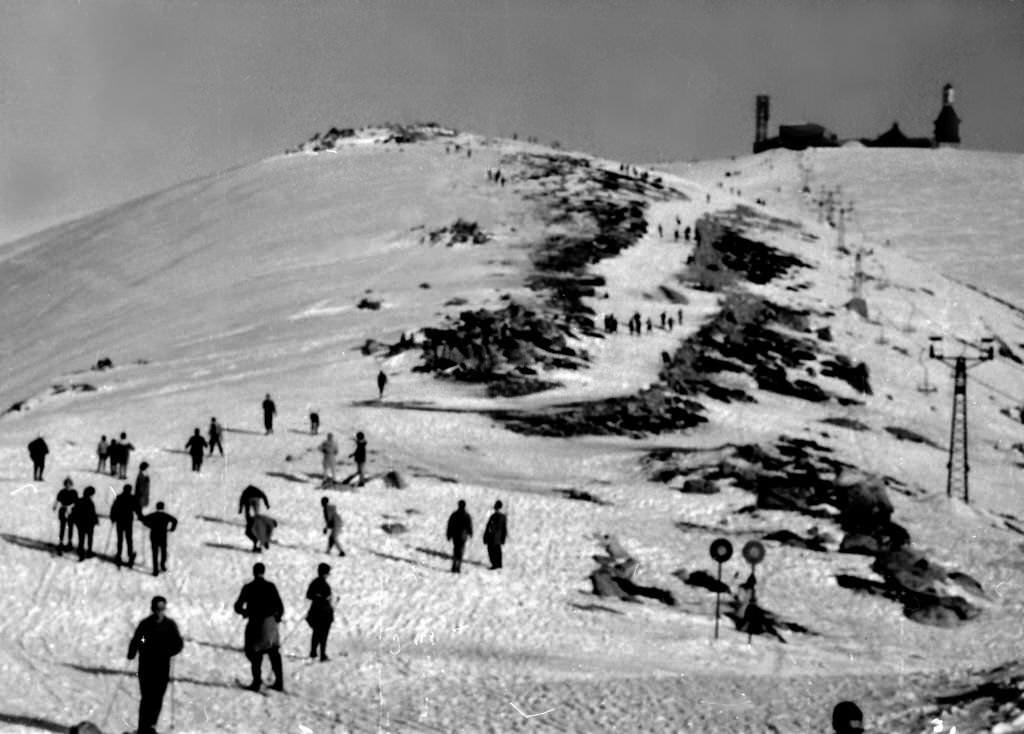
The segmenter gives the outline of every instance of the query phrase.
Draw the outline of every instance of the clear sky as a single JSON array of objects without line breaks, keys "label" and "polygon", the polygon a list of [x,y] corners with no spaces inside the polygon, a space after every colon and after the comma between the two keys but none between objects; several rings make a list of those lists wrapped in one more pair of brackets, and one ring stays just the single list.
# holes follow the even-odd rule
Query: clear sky
[{"label": "clear sky", "polygon": [[634,162],[717,157],[750,152],[755,93],[772,95],[772,131],[779,122],[807,119],[823,123],[843,137],[875,136],[897,119],[907,134],[930,136],[944,82],[955,84],[964,147],[1024,152],[1024,0],[618,0],[347,0],[311,2],[296,0],[122,0],[0,0],[0,242],[177,182],[275,154],[333,125],[353,126],[388,121],[432,120],[481,134],[537,136],[542,140]]}]

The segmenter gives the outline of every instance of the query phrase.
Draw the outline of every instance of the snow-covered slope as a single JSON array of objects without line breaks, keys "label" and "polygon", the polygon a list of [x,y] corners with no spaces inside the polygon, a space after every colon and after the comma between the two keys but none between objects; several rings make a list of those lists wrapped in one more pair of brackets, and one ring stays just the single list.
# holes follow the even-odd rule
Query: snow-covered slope
[{"label": "snow-covered slope", "polygon": [[[947,369],[921,356],[931,334],[944,335],[947,349],[996,333],[1013,355],[1024,353],[1021,314],[934,271],[854,229],[848,246],[872,248],[864,260],[869,321],[845,309],[854,255],[836,252],[832,231],[796,209],[798,191],[772,209],[771,190],[792,185],[796,162],[750,163],[738,181],[757,175],[770,209],[752,208],[745,233],[809,265],[761,285],[738,286],[780,304],[812,310],[834,339],[826,348],[868,364],[874,391],[855,402],[810,402],[738,381],[757,401],[726,403],[702,396],[707,422],[686,432],[556,438],[510,432],[493,416],[632,394],[658,382],[663,359],[716,315],[723,297],[679,278],[694,247],[674,232],[747,202],[716,186],[666,174],[655,192],[630,171],[614,191],[640,207],[648,228],[619,253],[587,265],[600,284],[583,301],[599,315],[639,313],[656,325],[645,335],[570,333],[569,344],[590,358],[586,370],[559,368],[542,374],[559,386],[520,397],[489,397],[481,387],[415,372],[419,349],[361,352],[368,338],[390,345],[467,309],[543,303],[545,295],[528,287],[541,237],[579,230],[582,213],[555,220],[546,209],[553,199],[584,211],[604,194],[590,185],[620,164],[461,134],[403,145],[385,141],[282,156],[175,187],[0,248],[0,305],[7,317],[0,405],[22,404],[0,419],[1,490],[10,495],[0,529],[4,614],[0,622],[0,730],[50,730],[89,718],[116,732],[131,727],[137,686],[124,672],[127,637],[154,594],[163,593],[188,642],[175,667],[175,731],[522,731],[544,725],[560,731],[823,731],[832,702],[854,696],[874,715],[905,709],[934,673],[1019,655],[1022,629],[1017,537],[999,513],[1022,516],[1020,435],[1021,365],[1004,356],[971,372],[972,505],[945,499],[945,464],[951,382]],[[974,575],[992,597],[979,618],[952,630],[915,624],[893,602],[838,587],[836,573],[866,573],[864,556],[815,553],[770,543],[757,595],[766,606],[816,633],[749,643],[726,622],[719,642],[711,641],[714,596],[679,582],[675,570],[713,569],[706,546],[719,531],[738,542],[780,527],[806,532],[812,520],[780,511],[737,513],[753,497],[728,483],[717,495],[683,494],[650,479],[641,459],[654,448],[693,450],[774,441],[783,434],[819,441],[862,470],[895,477],[908,491],[893,497],[897,519],[929,555]],[[152,469],[153,495],[181,520],[171,542],[169,575],[152,578],[145,552],[142,572],[52,554],[57,522],[50,508],[61,477],[98,487],[103,512],[117,483],[92,471],[97,438],[124,430]],[[281,541],[261,557],[284,596],[287,696],[257,697],[234,686],[249,670],[241,652],[242,622],[230,609],[253,561],[237,510],[238,492],[250,482],[267,490]],[[345,519],[346,558],[332,558],[331,582],[340,598],[327,664],[307,662],[304,590],[322,560],[318,438],[308,435],[306,415],[313,407],[347,450],[357,429],[369,437],[371,480],[365,487],[329,491]],[[641,563],[636,583],[672,590],[678,605],[612,601],[589,594],[596,533],[614,532]],[[449,575],[444,523],[459,498],[466,499],[477,526],[464,575]],[[496,498],[508,506],[511,536],[503,571],[488,571],[479,533]],[[182,450],[188,435],[215,415],[227,428],[225,451],[192,474]],[[41,432],[52,449],[45,482],[31,484],[24,444]],[[438,232],[459,219],[477,223],[489,241],[448,245]],[[556,187],[524,163],[532,154],[572,163]],[[259,403],[269,391],[279,406],[276,432],[262,436]],[[388,489],[379,475],[393,468],[410,482],[404,490]],[[375,375],[382,366],[391,377],[384,399],[376,402]],[[657,328],[660,313],[685,313],[674,330]],[[885,428],[907,429],[935,444],[902,441]],[[862,432],[820,422],[837,417],[864,423]],[[111,552],[105,523],[96,533],[97,552]],[[568,488],[593,495],[605,504],[568,499]],[[727,581],[747,568],[735,559],[726,566]],[[113,360],[112,370],[88,370],[102,356]],[[503,187],[487,176],[498,167],[509,179]],[[386,534],[384,523],[404,524],[405,533]],[[681,531],[677,521],[719,529]],[[170,729],[170,698],[160,723]]]}]

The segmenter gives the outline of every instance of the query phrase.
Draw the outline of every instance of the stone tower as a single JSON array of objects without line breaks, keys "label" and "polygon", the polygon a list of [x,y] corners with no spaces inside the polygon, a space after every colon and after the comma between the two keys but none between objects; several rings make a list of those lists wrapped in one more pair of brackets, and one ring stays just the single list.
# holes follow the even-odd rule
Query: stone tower
[{"label": "stone tower", "polygon": [[960,144],[959,125],[961,121],[953,108],[954,92],[953,86],[948,83],[943,87],[942,100],[942,107],[938,116],[934,122],[934,142],[936,146],[954,146]]},{"label": "stone tower", "polygon": [[754,153],[760,152],[765,141],[767,140],[768,134],[769,109],[770,99],[768,95],[756,95],[756,118],[755,139],[753,149]]}]

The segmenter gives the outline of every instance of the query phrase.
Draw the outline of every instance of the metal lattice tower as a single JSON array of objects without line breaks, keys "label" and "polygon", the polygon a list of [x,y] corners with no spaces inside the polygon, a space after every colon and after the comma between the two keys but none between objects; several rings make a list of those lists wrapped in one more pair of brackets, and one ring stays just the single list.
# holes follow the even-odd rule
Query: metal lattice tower
[{"label": "metal lattice tower", "polygon": [[954,385],[952,414],[947,466],[947,497],[962,496],[965,503],[969,503],[969,476],[967,398],[967,370],[995,357],[991,338],[983,339],[980,347],[972,347],[979,353],[975,356],[962,355],[950,358],[941,354],[937,346],[942,337],[932,337],[929,352],[931,357],[951,366],[954,372]]}]

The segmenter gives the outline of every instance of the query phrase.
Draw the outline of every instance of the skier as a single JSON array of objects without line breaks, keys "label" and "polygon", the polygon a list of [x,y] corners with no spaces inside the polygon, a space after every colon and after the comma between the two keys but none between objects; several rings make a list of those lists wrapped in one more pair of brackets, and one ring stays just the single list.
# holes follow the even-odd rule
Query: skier
[{"label": "skier", "polygon": [[97,473],[104,473],[106,469],[109,445],[104,434],[97,446],[97,454],[98,458]]},{"label": "skier", "polygon": [[190,437],[184,448],[189,451],[192,461],[192,472],[200,472],[207,444],[204,438],[200,434],[200,430],[198,427],[194,429],[194,434]]},{"label": "skier", "polygon": [[309,415],[310,425],[310,431],[312,435],[317,435],[318,433],[320,421],[319,414],[317,411],[311,411]]},{"label": "skier", "polygon": [[487,548],[492,570],[502,569],[502,545],[507,541],[507,517],[501,510],[503,505],[500,500],[495,502],[494,511],[487,523],[483,536],[483,541]]},{"label": "skier", "polygon": [[150,538],[153,566],[152,574],[157,577],[160,571],[167,572],[167,534],[174,531],[177,526],[177,518],[164,511],[164,502],[156,502],[156,511],[141,518],[143,524],[150,529]]},{"label": "skier", "polygon": [[345,556],[346,554],[340,544],[339,538],[342,527],[342,521],[335,505],[330,503],[327,497],[322,497],[321,502],[325,525],[324,530],[324,534],[330,534],[326,551],[329,555],[332,548],[336,547],[340,556]]},{"label": "skier", "polygon": [[256,514],[248,521],[246,531],[246,537],[253,541],[253,547],[252,552],[256,553],[260,553],[265,549],[269,549],[272,539],[273,530],[278,525],[277,521],[266,515]]},{"label": "skier", "polygon": [[126,545],[127,555],[127,564],[130,568],[134,566],[136,555],[133,548],[133,523],[137,507],[135,498],[132,493],[132,484],[125,484],[120,495],[115,498],[110,509],[110,520],[115,526],[117,534],[116,559],[116,565],[120,569],[122,565],[122,547]]},{"label": "skier", "polygon": [[386,374],[383,370],[380,370],[377,376],[377,384],[379,392],[379,399],[382,399],[384,390],[388,381],[388,378]]},{"label": "skier", "polygon": [[120,460],[120,454],[121,448],[116,438],[111,438],[108,444],[107,454],[109,461],[110,476],[116,477],[118,473],[118,464]]},{"label": "skier", "polygon": [[268,393],[262,403],[263,417],[265,429],[265,433],[268,435],[273,433],[273,420],[276,413],[276,408],[275,404]]},{"label": "skier", "polygon": [[119,459],[118,478],[123,480],[127,478],[127,469],[130,458],[130,453],[135,447],[126,439],[126,435],[123,431],[120,435],[119,448]]},{"label": "skier", "polygon": [[65,548],[64,539],[65,529],[67,533],[67,549],[71,550],[73,541],[72,537],[73,527],[70,517],[74,506],[78,499],[78,494],[73,485],[71,478],[67,476],[63,483],[63,487],[58,493],[53,508],[58,512],[59,526],[59,551],[62,552]]},{"label": "skier", "polygon": [[834,708],[832,714],[832,724],[835,734],[863,734],[864,730],[863,714],[859,706],[855,703],[851,701],[841,701]]},{"label": "skier", "polygon": [[265,567],[263,563],[256,563],[253,567],[254,580],[244,585],[234,606],[234,611],[247,619],[244,635],[244,651],[251,664],[252,682],[248,688],[254,691],[259,691],[262,683],[262,662],[264,653],[268,655],[275,678],[271,688],[283,692],[283,674],[278,626],[284,615],[283,604],[275,585],[264,579]]},{"label": "skier", "polygon": [[141,521],[143,509],[149,504],[150,488],[150,477],[147,471],[149,466],[148,462],[140,462],[139,471],[135,481],[135,491],[134,496],[136,512]]},{"label": "skier", "polygon": [[239,508],[238,513],[245,512],[245,518],[247,527],[252,517],[259,514],[259,506],[261,501],[269,510],[269,502],[267,496],[257,487],[253,485],[249,485],[241,492],[239,500]]},{"label": "skier", "polygon": [[216,418],[212,416],[208,432],[208,437],[209,455],[212,456],[216,447],[219,451],[222,457],[224,452],[221,440],[222,434],[222,426],[218,423]]},{"label": "skier", "polygon": [[326,651],[327,638],[334,618],[332,602],[332,591],[327,581],[331,568],[327,563],[319,563],[317,571],[317,578],[310,583],[305,597],[312,602],[305,618],[312,630],[310,653],[309,658],[316,658],[319,649],[319,658],[322,663],[329,660]]},{"label": "skier", "polygon": [[138,719],[138,734],[156,734],[155,727],[162,709],[163,699],[170,677],[171,658],[180,653],[183,648],[183,640],[174,621],[165,616],[167,601],[164,596],[154,596],[151,602],[151,615],[140,622],[131,640],[126,659],[132,660],[139,654],[138,675],[141,695]]},{"label": "skier", "polygon": [[43,474],[45,466],[45,459],[49,451],[48,446],[40,434],[32,441],[27,446],[28,450],[33,466],[33,481],[43,481]]},{"label": "skier", "polygon": [[323,481],[326,485],[329,476],[332,483],[336,482],[336,476],[335,465],[339,449],[332,433],[329,432],[326,438],[318,448],[323,455],[322,467],[323,469]]},{"label": "skier", "polygon": [[94,502],[92,498],[95,494],[95,489],[91,486],[87,486],[83,491],[83,495],[75,504],[71,513],[71,518],[75,525],[78,536],[78,554],[80,562],[93,555],[93,537],[95,526],[99,523]]},{"label": "skier", "polygon": [[356,471],[344,479],[342,483],[347,485],[353,478],[358,478],[358,486],[364,486],[365,482],[364,470],[366,459],[366,441],[363,432],[357,432],[355,439],[356,445],[354,452],[348,456],[356,462]]},{"label": "skier", "polygon": [[472,520],[470,514],[465,510],[466,502],[460,499],[458,503],[458,509],[451,514],[448,521],[446,536],[453,544],[452,563],[452,573],[461,573],[461,566],[466,542],[472,535]]}]

